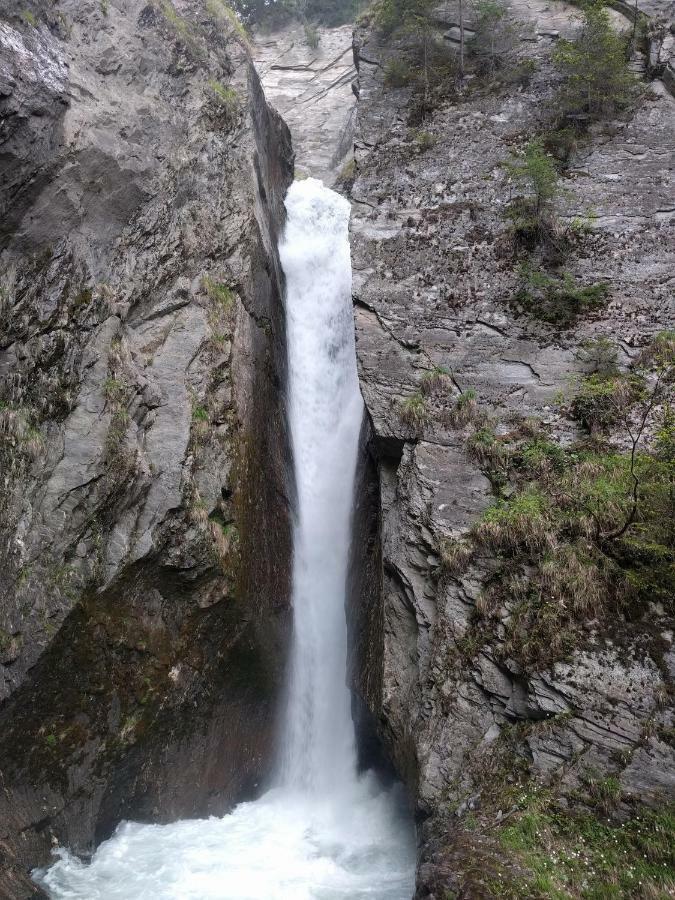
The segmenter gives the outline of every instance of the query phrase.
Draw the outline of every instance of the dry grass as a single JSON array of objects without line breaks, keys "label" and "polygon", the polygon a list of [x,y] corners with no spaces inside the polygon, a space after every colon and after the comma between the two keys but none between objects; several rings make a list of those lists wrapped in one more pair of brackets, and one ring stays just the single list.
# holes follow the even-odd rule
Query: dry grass
[{"label": "dry grass", "polygon": [[426,397],[432,396],[441,392],[446,392],[452,388],[452,379],[449,371],[443,367],[439,366],[434,366],[433,368],[423,373],[420,379],[420,392]]},{"label": "dry grass", "polygon": [[417,431],[430,421],[430,415],[425,397],[421,393],[417,393],[399,402],[397,409],[399,420],[411,429]]}]

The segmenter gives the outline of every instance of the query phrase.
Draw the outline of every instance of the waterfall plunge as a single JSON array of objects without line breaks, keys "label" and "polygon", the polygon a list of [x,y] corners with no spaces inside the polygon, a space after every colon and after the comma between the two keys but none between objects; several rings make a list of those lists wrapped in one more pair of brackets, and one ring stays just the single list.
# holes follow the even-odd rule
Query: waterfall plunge
[{"label": "waterfall plunge", "polygon": [[53,867],[35,873],[36,881],[58,900],[259,900],[411,900],[414,884],[414,837],[396,788],[385,790],[372,773],[357,775],[355,741],[346,676],[347,639],[345,597],[354,479],[362,407],[356,371],[351,303],[351,270],[348,239],[349,203],[314,179],[293,183],[286,200],[288,219],[280,254],[287,282],[287,317],[290,421],[297,490],[293,579],[294,631],[291,670],[276,786],[257,801],[241,804],[225,818],[187,820],[164,826],[122,823],[86,865],[62,849]]}]

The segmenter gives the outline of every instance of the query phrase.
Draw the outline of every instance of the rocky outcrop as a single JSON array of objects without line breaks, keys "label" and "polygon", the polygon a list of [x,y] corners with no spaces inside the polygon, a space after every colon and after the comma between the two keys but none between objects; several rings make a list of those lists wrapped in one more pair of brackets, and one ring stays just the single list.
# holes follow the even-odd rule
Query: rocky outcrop
[{"label": "rocky outcrop", "polygon": [[310,47],[304,28],[296,24],[269,34],[256,35],[254,51],[255,62],[268,100],[280,113],[291,130],[300,175],[311,175],[332,184],[343,163],[350,157],[352,149],[356,98],[353,89],[356,73],[352,52],[351,25],[317,31],[318,46]]},{"label": "rocky outcrop", "polygon": [[[509,866],[494,835],[470,833],[464,818],[482,806],[494,832],[507,807],[490,806],[504,784],[519,784],[521,776],[553,787],[563,805],[590,777],[617,779],[618,816],[640,803],[658,807],[675,797],[675,759],[672,743],[672,612],[654,603],[629,625],[623,620],[607,631],[590,621],[583,647],[549,666],[522,666],[504,651],[503,637],[513,609],[503,607],[494,635],[480,637],[473,628],[486,584],[500,571],[497,559],[483,553],[459,575],[442,560],[444,546],[466,534],[493,499],[493,486],[467,445],[470,423],[449,413],[406,418],[406,398],[424,405],[425,378],[438,377],[449,408],[466,392],[502,424],[536,417],[563,446],[575,438],[575,429],[555,398],[586,370],[580,347],[593,337],[616,339],[624,366],[655,333],[673,327],[672,178],[666,160],[673,138],[673,99],[657,79],[633,116],[595,133],[578,151],[568,171],[561,211],[564,222],[589,222],[582,250],[565,263],[580,281],[603,279],[612,285],[610,303],[568,328],[554,328],[519,312],[509,300],[517,290],[519,275],[505,252],[507,224],[502,213],[511,191],[501,165],[511,148],[546,121],[557,80],[550,63],[550,48],[560,34],[572,34],[573,14],[562,4],[511,4],[520,36],[516,51],[532,77],[491,88],[474,79],[464,91],[447,95],[424,120],[410,88],[385,84],[386,61],[402,51],[365,26],[354,33],[359,74],[352,226],[357,353],[363,394],[370,419],[371,480],[364,485],[365,495],[379,494],[378,510],[366,512],[373,551],[363,566],[380,578],[380,603],[366,592],[354,643],[368,647],[365,663],[354,663],[354,681],[397,768],[418,803],[421,847],[418,897],[491,896],[490,878]],[[438,14],[449,44],[453,44],[453,6],[446,4]]]},{"label": "rocky outcrop", "polygon": [[85,853],[125,816],[153,820],[221,811],[256,788],[267,772],[277,693],[285,658],[290,553],[288,445],[284,413],[285,341],[276,242],[293,165],[288,129],[267,105],[243,39],[221,4],[76,0],[58,6],[5,3],[0,7],[0,251],[0,535],[0,781],[0,892],[4,898],[30,895],[22,871],[46,860],[54,842]]}]

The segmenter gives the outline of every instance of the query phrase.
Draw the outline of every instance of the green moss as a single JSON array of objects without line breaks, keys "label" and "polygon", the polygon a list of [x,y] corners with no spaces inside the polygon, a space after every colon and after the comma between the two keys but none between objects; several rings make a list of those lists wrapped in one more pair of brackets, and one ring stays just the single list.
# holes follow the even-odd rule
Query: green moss
[{"label": "green moss", "polygon": [[29,10],[24,10],[21,15],[24,21],[33,28],[37,28],[38,24],[38,20],[33,12]]}]

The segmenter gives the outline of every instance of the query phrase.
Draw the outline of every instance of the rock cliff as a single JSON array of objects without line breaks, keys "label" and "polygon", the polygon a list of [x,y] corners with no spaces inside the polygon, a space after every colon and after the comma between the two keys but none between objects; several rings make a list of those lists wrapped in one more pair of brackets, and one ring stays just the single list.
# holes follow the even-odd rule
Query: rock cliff
[{"label": "rock cliff", "polygon": [[[556,536],[548,558],[497,531],[524,494],[531,499],[542,477],[524,456],[534,445],[560,454],[559,481],[585,436],[570,411],[574,392],[597,367],[589,363],[588,348],[612,347],[618,371],[632,371],[643,348],[673,327],[673,180],[669,157],[674,135],[674,98],[657,78],[633,113],[589,133],[568,162],[559,209],[563,230],[576,234],[564,265],[570,277],[612,285],[608,303],[561,326],[545,322],[512,298],[522,296],[522,270],[512,256],[509,219],[504,214],[515,191],[502,163],[549,122],[559,80],[550,55],[559,38],[573,36],[578,13],[561,3],[511,3],[508,17],[517,24],[516,77],[490,79],[470,68],[465,87],[438,92],[429,109],[420,111],[420,92],[406,84],[399,65],[409,49],[410,38],[385,38],[368,21],[354,33],[359,90],[353,170],[347,182],[351,197],[357,351],[362,387],[370,419],[368,492],[359,509],[373,549],[361,566],[371,577],[355,640],[365,650],[355,662],[355,683],[401,776],[416,799],[421,828],[418,897],[559,896],[555,856],[565,857],[559,817],[572,809],[585,823],[596,813],[616,823],[672,803],[675,796],[672,689],[675,662],[671,571],[666,603],[657,589],[643,593],[637,607],[579,611],[566,648],[552,647],[563,633],[565,599],[548,582],[535,601],[536,561],[545,557],[549,572],[567,551]],[[436,12],[435,33],[457,46],[458,8],[448,3]],[[519,829],[526,816],[535,824],[544,857]],[[532,863],[541,879],[539,889],[523,865]],[[613,432],[614,447],[626,447],[627,437]],[[559,626],[546,633],[546,615]],[[576,595],[592,590],[578,583]]]},{"label": "rock cliff", "polygon": [[121,0],[67,0],[60,5],[4,2],[0,7],[0,567],[0,894],[6,898],[32,895],[22,871],[47,859],[53,842],[86,852],[125,816],[155,820],[220,811],[252,792],[266,774],[287,628],[290,544],[289,525],[290,483],[284,406],[285,342],[276,242],[293,165],[288,129],[266,103],[241,30],[222,3]]}]

